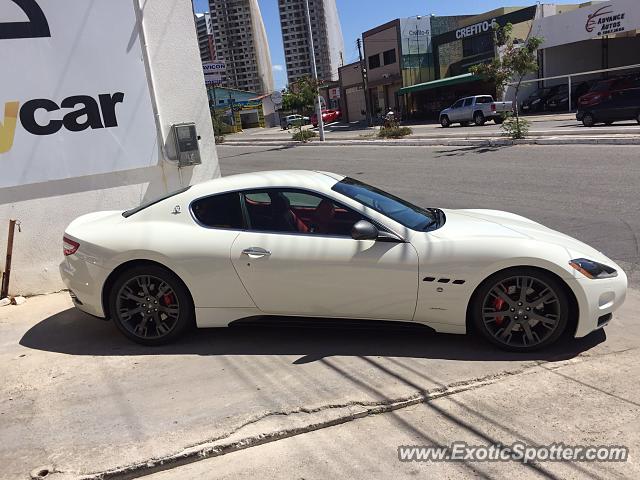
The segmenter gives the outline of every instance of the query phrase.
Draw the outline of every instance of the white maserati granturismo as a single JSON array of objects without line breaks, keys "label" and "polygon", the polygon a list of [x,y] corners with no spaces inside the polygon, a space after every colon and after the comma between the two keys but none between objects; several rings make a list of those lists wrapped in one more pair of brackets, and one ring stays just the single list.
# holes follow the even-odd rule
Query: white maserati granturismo
[{"label": "white maserati granturismo", "polygon": [[626,297],[627,279],[622,269],[603,254],[581,242],[521,216],[495,210],[457,210],[419,207],[356,179],[319,171],[270,171],[230,176],[194,185],[126,211],[104,211],[81,216],[68,226],[63,239],[64,259],[59,269],[77,308],[92,315],[112,319],[126,337],[148,346],[174,340],[194,323],[199,327],[222,327],[242,318],[277,316],[337,318],[414,322],[444,333],[476,332],[504,349],[529,350],[550,345],[564,334],[580,338],[607,324]]}]

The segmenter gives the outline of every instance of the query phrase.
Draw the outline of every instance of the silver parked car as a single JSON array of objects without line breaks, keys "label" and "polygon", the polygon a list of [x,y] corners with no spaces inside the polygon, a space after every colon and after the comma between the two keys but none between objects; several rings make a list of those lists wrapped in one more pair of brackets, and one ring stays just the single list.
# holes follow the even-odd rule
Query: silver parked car
[{"label": "silver parked car", "polygon": [[503,114],[513,110],[512,102],[496,102],[491,95],[479,95],[464,98],[457,100],[452,106],[441,111],[439,117],[442,127],[447,128],[453,123],[459,123],[463,126],[467,126],[472,122],[477,125],[481,126],[488,120],[492,120],[499,125],[503,120]]}]

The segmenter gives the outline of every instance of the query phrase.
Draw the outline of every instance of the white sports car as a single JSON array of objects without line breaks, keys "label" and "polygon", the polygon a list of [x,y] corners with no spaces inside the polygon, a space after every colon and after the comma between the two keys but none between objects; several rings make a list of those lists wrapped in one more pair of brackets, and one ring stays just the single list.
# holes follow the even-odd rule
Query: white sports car
[{"label": "white sports car", "polygon": [[222,327],[242,318],[268,315],[402,321],[426,325],[439,332],[454,333],[477,332],[502,348],[525,351],[549,345],[565,333],[579,338],[607,324],[626,296],[627,278],[623,270],[605,255],[583,243],[526,218],[502,211],[422,208],[355,179],[330,173],[313,171],[274,171],[229,176],[189,187],[126,211],[104,211],[81,216],[69,225],[64,235],[61,274],[77,307],[94,316],[111,318],[126,337],[143,344],[158,344],[173,340],[194,323],[199,327]]}]

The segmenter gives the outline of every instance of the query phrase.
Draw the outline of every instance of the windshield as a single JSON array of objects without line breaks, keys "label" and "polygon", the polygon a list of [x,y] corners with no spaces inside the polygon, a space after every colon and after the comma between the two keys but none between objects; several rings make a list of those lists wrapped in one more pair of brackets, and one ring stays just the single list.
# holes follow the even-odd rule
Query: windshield
[{"label": "windshield", "polygon": [[333,190],[346,196],[374,210],[411,229],[421,231],[429,231],[440,227],[444,222],[444,215],[442,211],[434,208],[426,209],[419,207],[386,192],[352,178],[346,177],[331,188]]}]

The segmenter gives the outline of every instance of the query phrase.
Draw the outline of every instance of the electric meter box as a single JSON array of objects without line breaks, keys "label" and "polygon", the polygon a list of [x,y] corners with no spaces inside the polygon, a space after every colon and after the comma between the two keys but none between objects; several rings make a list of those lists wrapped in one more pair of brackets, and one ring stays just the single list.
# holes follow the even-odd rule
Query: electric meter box
[{"label": "electric meter box", "polygon": [[187,123],[176,124],[172,125],[172,129],[175,145],[176,158],[179,167],[191,166],[201,164],[201,160],[197,133],[195,123],[191,122]]}]

